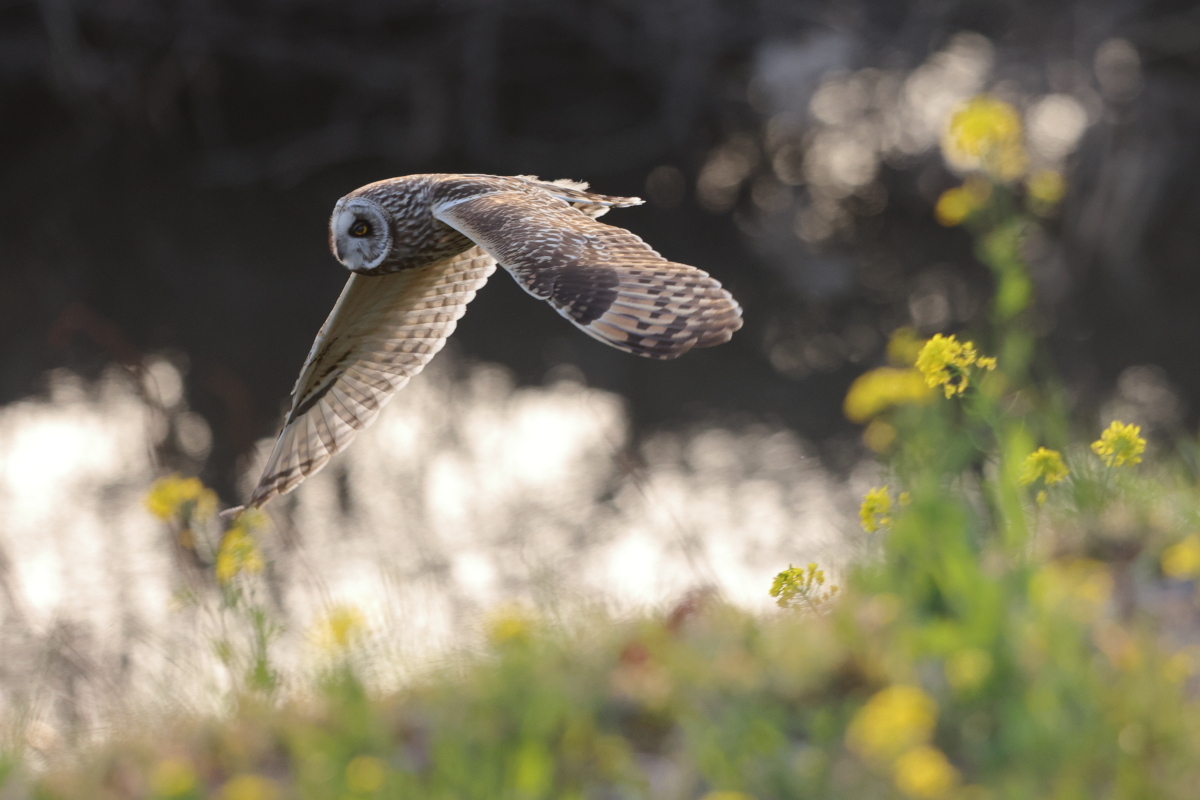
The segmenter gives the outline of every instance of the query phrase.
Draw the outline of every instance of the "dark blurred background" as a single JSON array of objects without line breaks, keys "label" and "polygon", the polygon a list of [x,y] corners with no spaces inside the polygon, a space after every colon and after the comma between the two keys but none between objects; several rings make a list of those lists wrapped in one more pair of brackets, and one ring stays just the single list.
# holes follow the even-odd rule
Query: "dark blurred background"
[{"label": "dark blurred background", "polygon": [[1039,295],[1033,317],[1081,411],[1093,411],[1131,364],[1182,399],[1170,424],[1189,425],[1200,388],[1200,277],[1196,263],[1200,247],[1200,11],[1193,5],[1131,0],[1061,2],[911,0],[508,0],[274,0],[2,0],[0,18],[0,403],[38,393],[46,370],[60,366],[93,376],[114,361],[135,367],[148,353],[163,353],[186,374],[186,398],[213,431],[203,477],[229,494],[240,457],[274,429],[298,368],[347,275],[326,250],[326,218],[338,197],[369,181],[416,172],[484,172],[586,180],[602,193],[645,196],[648,205],[610,215],[672,259],[710,270],[743,302],[746,325],[730,344],[662,364],[629,357],[586,338],[499,273],[473,303],[448,348],[452,358],[503,363],[525,384],[577,368],[590,384],[626,396],[637,430],[757,420],[789,426],[818,444],[828,467],[845,469],[860,456],[856,430],[840,416],[848,382],[881,359],[888,334],[906,324],[923,332],[969,330],[985,311],[991,282],[963,230],[940,228],[931,212],[939,193],[960,181],[943,164],[936,133],[953,103],[989,91],[1022,109],[1043,158],[1068,176],[1069,195],[1027,248]]}]

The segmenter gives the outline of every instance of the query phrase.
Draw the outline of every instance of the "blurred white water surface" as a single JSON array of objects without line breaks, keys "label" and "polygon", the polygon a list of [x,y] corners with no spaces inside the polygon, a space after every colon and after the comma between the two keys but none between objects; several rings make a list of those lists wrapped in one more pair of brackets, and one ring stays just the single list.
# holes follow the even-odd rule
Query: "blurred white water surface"
[{"label": "blurred white water surface", "polygon": [[[491,610],[515,602],[554,616],[585,609],[615,614],[672,606],[693,589],[708,587],[740,606],[767,610],[771,577],[790,563],[844,564],[856,546],[854,508],[874,473],[866,465],[842,482],[823,471],[810,446],[790,431],[759,426],[656,433],[634,445],[623,400],[566,376],[543,387],[516,387],[505,369],[490,365],[457,368],[449,356],[412,382],[331,466],[269,509],[273,525],[258,536],[268,564],[261,580],[263,601],[282,632],[272,646],[272,660],[283,676],[312,673],[322,657],[312,642],[313,625],[332,608],[353,607],[365,622],[379,682],[390,686],[479,640],[480,619]],[[234,681],[213,645],[239,623],[220,611],[218,591],[200,592],[166,526],[146,511],[143,498],[157,475],[156,448],[167,435],[201,464],[212,439],[203,420],[186,409],[180,373],[168,359],[151,359],[140,379],[115,367],[92,385],[65,371],[51,374],[46,395],[0,408],[0,728],[47,752],[74,738],[99,735],[133,714],[217,708]],[[264,439],[243,480],[248,490],[271,443]]]}]

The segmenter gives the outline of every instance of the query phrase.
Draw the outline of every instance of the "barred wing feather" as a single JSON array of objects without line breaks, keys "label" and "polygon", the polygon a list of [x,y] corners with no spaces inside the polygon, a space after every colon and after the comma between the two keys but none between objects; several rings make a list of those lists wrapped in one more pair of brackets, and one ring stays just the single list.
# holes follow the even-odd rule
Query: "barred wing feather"
[{"label": "barred wing feather", "polygon": [[477,291],[495,269],[495,260],[475,246],[464,253],[426,266],[379,276],[351,275],[331,314],[320,330],[293,391],[293,403],[262,476],[247,505],[260,506],[274,496],[286,493],[323,467],[333,455],[346,447],[359,430],[369,425],[393,394],[423,369],[444,344]]},{"label": "barred wing feather", "polygon": [[507,269],[528,292],[551,303],[557,311],[589,335],[619,349],[642,356],[661,359],[676,358],[694,347],[706,347],[726,342],[741,325],[741,308],[719,282],[700,269],[666,260],[630,231],[601,223],[561,199],[539,192],[500,190],[434,204],[434,215],[478,244]]}]

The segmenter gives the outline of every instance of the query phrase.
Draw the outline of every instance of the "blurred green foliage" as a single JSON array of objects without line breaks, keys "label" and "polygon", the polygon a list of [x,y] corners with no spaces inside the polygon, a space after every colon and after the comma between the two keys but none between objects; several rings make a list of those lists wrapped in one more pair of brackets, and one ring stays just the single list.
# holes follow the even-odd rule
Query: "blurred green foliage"
[{"label": "blurred green foliage", "polygon": [[[846,407],[883,463],[889,481],[863,498],[862,524],[878,541],[879,556],[840,575],[836,597],[818,566],[783,570],[769,589],[785,609],[765,617],[738,611],[709,596],[691,596],[670,613],[636,620],[581,618],[552,626],[531,612],[505,609],[488,620],[488,647],[391,695],[375,696],[364,686],[361,615],[335,608],[317,633],[331,659],[315,690],[285,703],[276,696],[269,618],[250,587],[264,564],[248,524],[239,522],[200,551],[229,612],[246,616],[255,634],[247,663],[228,658],[244,674],[234,714],[115,739],[71,765],[8,777],[8,793],[46,798],[122,797],[269,800],[273,798],[648,798],[730,800],[781,798],[895,798],[983,800],[1194,797],[1200,781],[1200,705],[1197,701],[1200,486],[1195,444],[1140,462],[1147,443],[1136,426],[1115,423],[1102,433],[1067,418],[1051,376],[1039,374],[1028,315],[1032,286],[1020,257],[1020,240],[1062,187],[1041,187],[1020,211],[1015,182],[1027,175],[1011,110],[991,100],[973,105],[961,158],[977,171],[937,211],[946,224],[969,224],[998,281],[991,329],[974,332],[980,347],[951,335],[921,341],[901,330],[889,351],[896,364],[853,386]],[[197,485],[162,484],[151,507],[187,531],[205,494]]]}]

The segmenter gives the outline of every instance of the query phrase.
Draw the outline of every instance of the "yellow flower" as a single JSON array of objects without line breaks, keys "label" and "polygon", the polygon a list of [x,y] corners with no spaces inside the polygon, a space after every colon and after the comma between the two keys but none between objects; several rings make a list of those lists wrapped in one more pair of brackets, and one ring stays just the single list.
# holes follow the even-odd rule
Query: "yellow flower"
[{"label": "yellow flower", "polygon": [[943,138],[942,147],[945,158],[950,165],[960,170],[982,169],[992,177],[1002,181],[1011,181],[1023,174],[1028,163],[1022,140],[1022,123],[1018,112],[1009,104],[983,94],[970,100],[951,117]]},{"label": "yellow flower", "polygon": [[1044,207],[1051,207],[1059,203],[1065,195],[1067,186],[1064,177],[1060,172],[1053,170],[1039,170],[1031,175],[1026,181],[1026,187],[1028,198],[1035,204]]},{"label": "yellow flower", "polygon": [[1146,440],[1140,437],[1140,426],[1113,421],[1107,429],[1101,434],[1101,438],[1091,445],[1092,450],[1099,456],[1108,467],[1119,467],[1127,464],[1134,465],[1141,463],[1141,456],[1145,449]]},{"label": "yellow flower", "polygon": [[194,768],[188,760],[181,758],[170,758],[160,762],[155,766],[150,781],[153,792],[157,795],[164,797],[174,797],[187,794],[195,787],[197,779]]},{"label": "yellow flower", "polygon": [[330,609],[314,626],[312,638],[320,649],[336,654],[347,651],[353,646],[366,630],[366,619],[357,608],[347,605],[341,605]]},{"label": "yellow flower", "polygon": [[797,595],[802,595],[805,588],[804,579],[804,570],[790,565],[788,569],[776,574],[769,592],[770,596],[777,598],[777,604],[781,607],[788,607]]},{"label": "yellow flower", "polygon": [[822,593],[821,588],[825,583],[825,574],[816,563],[809,563],[806,569],[791,567],[777,574],[769,592],[771,596],[777,598],[777,605],[784,608],[800,605],[801,601],[806,601],[814,607],[832,598],[838,591],[837,585],[831,585],[827,593]]},{"label": "yellow flower", "polygon": [[278,785],[270,779],[257,775],[241,775],[231,779],[222,787],[219,797],[223,800],[277,800],[281,795]]},{"label": "yellow flower", "polygon": [[183,478],[176,473],[156,480],[144,500],[145,507],[155,516],[163,520],[179,517],[186,520],[207,518],[215,512],[218,501],[216,494],[211,490],[206,488],[198,478]]},{"label": "yellow flower", "polygon": [[942,193],[935,206],[935,217],[940,224],[947,227],[952,227],[960,224],[973,213],[986,205],[991,195],[992,185],[987,180],[974,176],[967,179],[962,186],[949,189]]},{"label": "yellow flower", "polygon": [[352,791],[358,793],[370,793],[378,791],[383,785],[387,773],[386,764],[378,758],[367,756],[359,756],[350,761],[345,771],[346,785]]},{"label": "yellow flower", "polygon": [[917,359],[916,367],[924,376],[927,386],[933,388],[942,385],[946,398],[963,393],[969,384],[969,367],[974,366],[992,371],[997,364],[994,358],[978,356],[972,342],[961,343],[952,335],[947,337],[937,334],[926,342]]},{"label": "yellow flower", "polygon": [[1052,485],[1063,480],[1069,475],[1069,471],[1065,464],[1061,455],[1058,451],[1048,449],[1044,447],[1040,447],[1023,460],[1018,480],[1021,486],[1029,485],[1040,479],[1044,480],[1046,485]]},{"label": "yellow flower", "polygon": [[943,192],[939,197],[935,206],[935,217],[938,223],[947,227],[953,227],[959,225],[976,209],[971,197],[962,187],[954,187]]},{"label": "yellow flower", "polygon": [[990,151],[1020,140],[1022,133],[1022,125],[1018,112],[1010,105],[985,94],[973,98],[953,114],[950,120],[948,132],[956,149],[973,156],[980,156]]},{"label": "yellow flower", "polygon": [[222,538],[216,558],[215,573],[218,580],[222,585],[228,585],[238,574],[245,573],[252,574],[261,572],[265,566],[255,541],[241,525],[228,529]]},{"label": "yellow flower", "polygon": [[1163,573],[1171,578],[1184,579],[1200,575],[1200,536],[1192,534],[1176,544],[1166,549],[1161,556],[1161,565]]},{"label": "yellow flower", "polygon": [[949,762],[945,755],[935,747],[924,745],[912,749],[900,756],[894,766],[894,779],[897,787],[906,795],[923,800],[938,800],[946,796],[958,783],[959,777],[958,772]]},{"label": "yellow flower", "polygon": [[867,492],[862,501],[859,513],[862,526],[867,532],[874,532],[882,528],[890,527],[892,520],[890,515],[891,509],[891,500],[888,486],[874,488]]},{"label": "yellow flower", "polygon": [[860,424],[894,406],[909,404],[921,404],[929,401],[930,393],[920,373],[912,368],[900,369],[889,367],[880,367],[860,375],[851,385],[845,399],[843,408],[845,416],[850,420]]},{"label": "yellow flower", "polygon": [[892,686],[877,693],[858,711],[848,727],[846,736],[848,746],[866,758],[890,761],[911,748],[927,743],[932,735],[936,722],[937,704],[919,688],[911,686]]}]

